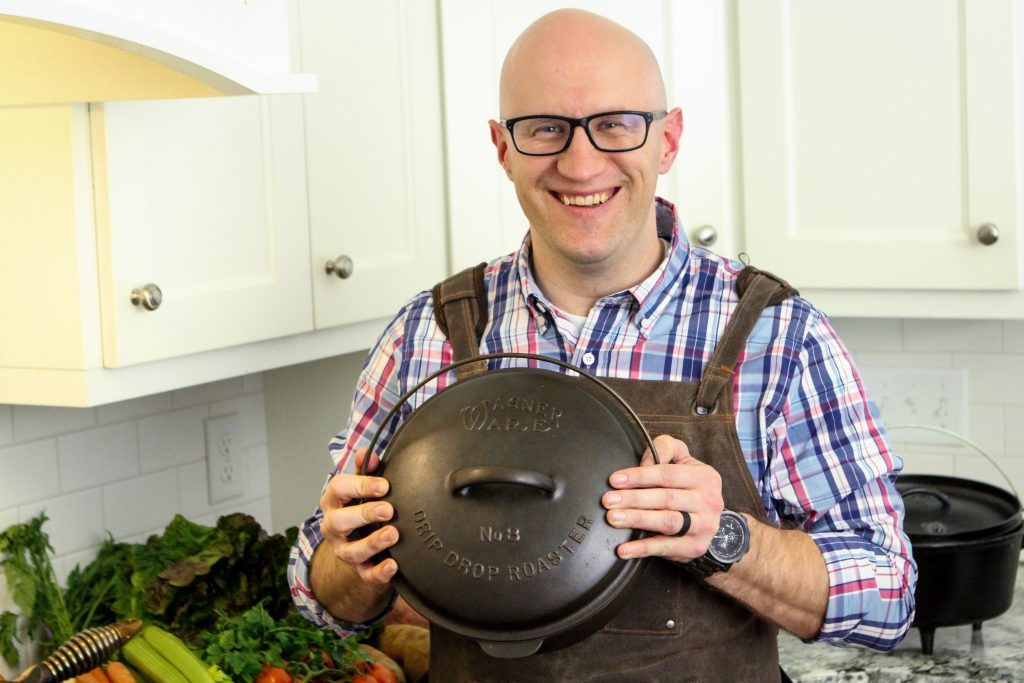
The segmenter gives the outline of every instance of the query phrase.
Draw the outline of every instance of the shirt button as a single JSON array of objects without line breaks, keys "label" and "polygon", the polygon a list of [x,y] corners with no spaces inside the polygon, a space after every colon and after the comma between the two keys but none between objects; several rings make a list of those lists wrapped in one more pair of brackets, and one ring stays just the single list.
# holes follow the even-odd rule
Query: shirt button
[{"label": "shirt button", "polygon": [[537,302],[536,306],[537,310],[541,312],[542,313],[547,313],[547,309],[545,305],[541,302]]},{"label": "shirt button", "polygon": [[674,620],[668,620],[665,625],[667,629],[674,629],[676,625]]},{"label": "shirt button", "polygon": [[584,365],[589,366],[593,365],[596,360],[594,354],[590,352],[586,352],[582,358]]}]

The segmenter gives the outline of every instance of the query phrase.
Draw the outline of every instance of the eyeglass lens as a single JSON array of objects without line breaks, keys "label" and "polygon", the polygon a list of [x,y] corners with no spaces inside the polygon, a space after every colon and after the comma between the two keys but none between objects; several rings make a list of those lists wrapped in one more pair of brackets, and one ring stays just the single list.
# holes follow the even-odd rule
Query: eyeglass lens
[{"label": "eyeglass lens", "polygon": [[[592,141],[599,150],[606,151],[622,151],[638,147],[644,143],[647,132],[647,121],[641,114],[620,113],[600,116],[589,120],[587,129]],[[521,152],[529,154],[558,153],[566,147],[572,126],[569,122],[557,118],[531,117],[516,122],[512,131],[515,143]]]}]

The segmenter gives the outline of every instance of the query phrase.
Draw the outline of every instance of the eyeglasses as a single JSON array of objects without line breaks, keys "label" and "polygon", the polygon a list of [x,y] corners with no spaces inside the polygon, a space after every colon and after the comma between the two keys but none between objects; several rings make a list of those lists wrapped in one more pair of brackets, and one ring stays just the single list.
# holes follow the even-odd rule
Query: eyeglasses
[{"label": "eyeglasses", "polygon": [[581,118],[574,118],[552,115],[535,115],[512,118],[499,122],[510,131],[515,148],[524,155],[541,156],[560,154],[570,146],[576,126],[582,126],[594,147],[602,152],[625,152],[640,148],[645,144],[651,123],[667,115],[666,111],[649,112],[637,111],[614,111],[596,114]]}]

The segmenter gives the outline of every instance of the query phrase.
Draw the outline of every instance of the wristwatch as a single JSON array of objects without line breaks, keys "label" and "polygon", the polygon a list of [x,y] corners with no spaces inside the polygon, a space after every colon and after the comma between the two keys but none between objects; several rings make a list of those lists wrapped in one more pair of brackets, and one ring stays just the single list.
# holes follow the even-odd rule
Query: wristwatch
[{"label": "wristwatch", "polygon": [[707,552],[702,556],[694,559],[684,565],[690,572],[700,577],[705,578],[715,573],[729,570],[731,566],[743,558],[749,548],[750,534],[748,525],[745,518],[741,514],[728,510],[721,512],[719,527],[712,539]]}]

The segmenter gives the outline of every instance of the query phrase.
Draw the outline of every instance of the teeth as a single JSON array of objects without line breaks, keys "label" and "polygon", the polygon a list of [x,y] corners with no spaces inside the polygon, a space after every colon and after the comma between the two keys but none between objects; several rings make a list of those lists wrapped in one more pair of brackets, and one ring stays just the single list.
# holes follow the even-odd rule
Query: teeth
[{"label": "teeth", "polygon": [[588,195],[572,195],[560,194],[561,201],[565,205],[588,206],[602,204],[606,202],[609,197],[609,193],[604,192]]}]

